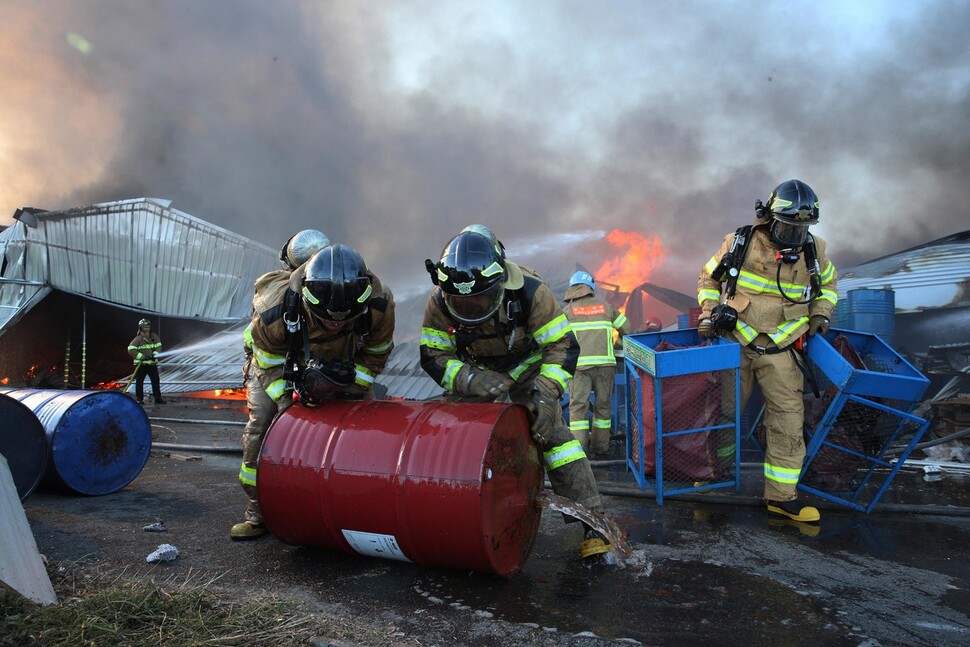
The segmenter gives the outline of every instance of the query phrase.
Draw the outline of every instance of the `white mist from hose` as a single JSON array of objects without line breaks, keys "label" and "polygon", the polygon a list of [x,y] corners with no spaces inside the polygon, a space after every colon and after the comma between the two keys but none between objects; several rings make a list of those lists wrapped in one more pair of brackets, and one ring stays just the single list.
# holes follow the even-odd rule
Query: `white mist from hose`
[{"label": "white mist from hose", "polygon": [[[155,355],[156,358],[161,359],[168,357],[174,357],[188,355],[198,352],[211,350],[214,344],[210,341],[202,341],[191,345],[174,348],[171,350],[163,351]],[[239,337],[240,359],[242,363],[243,350],[242,349],[242,333]]]}]

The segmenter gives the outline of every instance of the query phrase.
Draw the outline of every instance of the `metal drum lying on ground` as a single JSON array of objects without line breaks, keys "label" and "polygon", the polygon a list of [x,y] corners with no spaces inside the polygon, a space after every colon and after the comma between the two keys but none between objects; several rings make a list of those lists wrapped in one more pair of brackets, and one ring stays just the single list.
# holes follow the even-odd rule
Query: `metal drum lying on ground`
[{"label": "metal drum lying on ground", "polygon": [[44,427],[49,448],[48,461],[44,482],[55,487],[64,487],[80,494],[93,495],[109,494],[123,488],[136,478],[146,464],[151,448],[151,426],[145,411],[128,396],[116,391],[72,391],[17,389],[5,389],[0,391],[24,404],[31,410]]},{"label": "metal drum lying on ground", "polygon": [[389,401],[334,401],[312,409],[295,404],[278,416],[267,433],[258,462],[257,489],[265,525],[274,536],[285,542],[437,566],[467,569],[511,577],[523,567],[532,549],[542,513],[534,498],[542,486],[543,474],[531,437],[526,409],[520,405]]},{"label": "metal drum lying on ground", "polygon": [[20,500],[24,501],[34,490],[43,478],[48,460],[48,446],[44,428],[30,409],[16,399],[0,393],[0,453],[6,458]]}]

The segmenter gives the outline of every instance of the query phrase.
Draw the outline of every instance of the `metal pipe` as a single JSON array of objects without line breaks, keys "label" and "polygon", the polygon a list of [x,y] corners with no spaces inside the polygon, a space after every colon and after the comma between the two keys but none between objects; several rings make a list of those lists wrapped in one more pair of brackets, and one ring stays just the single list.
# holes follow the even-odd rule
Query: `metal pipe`
[{"label": "metal pipe", "polygon": [[211,446],[185,444],[152,442],[152,449],[192,451],[215,453],[242,454],[243,452],[241,445],[237,447]]},{"label": "metal pipe", "polygon": [[[941,516],[970,517],[970,508],[963,507],[917,504],[881,503],[876,506],[880,512],[934,515]],[[721,494],[684,493],[675,495],[663,495],[665,499],[695,503],[741,505],[763,507],[765,504],[763,499],[759,497]],[[656,494],[628,486],[612,486],[599,483],[598,487],[599,493],[614,496],[626,496],[640,498],[654,498]],[[824,501],[816,502],[811,503],[816,507],[828,510],[848,510],[843,506]],[[550,485],[547,480],[546,485]]]},{"label": "metal pipe", "polygon": [[951,440],[955,440],[970,435],[970,428],[968,428],[943,437],[919,443],[913,446],[913,449],[920,449],[920,450],[947,442]]},{"label": "metal pipe", "polygon": [[82,301],[83,307],[82,342],[82,356],[81,379],[81,389],[84,390],[86,383],[86,361],[87,339],[87,301],[86,299]]},{"label": "metal pipe", "polygon": [[220,425],[243,426],[248,423],[244,421],[228,421],[216,420],[194,419],[190,419],[163,417],[155,417],[150,417],[150,421],[187,423],[188,424],[203,424]]}]

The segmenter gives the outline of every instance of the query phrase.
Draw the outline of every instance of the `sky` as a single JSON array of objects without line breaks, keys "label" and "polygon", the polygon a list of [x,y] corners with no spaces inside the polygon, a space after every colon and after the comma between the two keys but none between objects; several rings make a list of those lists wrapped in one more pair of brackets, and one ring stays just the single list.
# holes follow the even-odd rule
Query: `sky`
[{"label": "sky", "polygon": [[618,229],[658,241],[663,253],[649,280],[693,294],[698,273],[727,233],[753,220],[754,203],[786,179],[801,178],[819,194],[821,221],[812,231],[823,238],[836,266],[846,267],[967,229],[966,184],[970,171],[970,3],[954,1],[740,1],[557,0],[410,0],[313,2],[289,0],[3,0],[0,9],[0,225],[10,225],[15,208],[29,206],[53,210],[134,197],[168,198],[177,209],[277,248],[296,230],[313,227],[361,252],[370,267],[401,297],[431,288],[422,265],[467,223],[489,224],[516,260],[540,269],[577,264],[596,269],[618,252],[607,243],[608,232]]}]

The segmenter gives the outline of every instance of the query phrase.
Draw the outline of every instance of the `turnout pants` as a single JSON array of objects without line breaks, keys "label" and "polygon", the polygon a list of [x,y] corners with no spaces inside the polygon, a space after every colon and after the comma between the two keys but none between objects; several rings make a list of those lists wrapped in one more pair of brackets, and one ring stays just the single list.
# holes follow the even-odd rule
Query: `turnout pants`
[{"label": "turnout pants", "polygon": [[135,389],[136,399],[141,403],[144,398],[144,386],[146,375],[149,379],[151,384],[153,398],[157,400],[161,399],[160,380],[157,364],[153,363],[143,363],[136,366],[135,385]]},{"label": "turnout pants", "polygon": [[[608,454],[612,425],[612,396],[614,387],[616,366],[610,365],[585,367],[577,370],[570,385],[569,430],[584,448],[595,454]],[[587,415],[590,408],[590,393],[596,397],[592,407],[593,411],[591,428]]]},{"label": "turnout pants", "polygon": [[243,457],[239,477],[242,487],[248,498],[244,520],[262,524],[262,517],[257,496],[257,468],[258,458],[265,435],[278,411],[277,405],[266,392],[261,382],[263,382],[255,376],[262,370],[252,365],[246,384],[247,405],[249,410],[249,417],[242,436]]},{"label": "turnout pants", "polygon": [[796,486],[806,451],[803,432],[804,412],[803,394],[804,377],[791,350],[763,356],[751,348],[743,347],[740,367],[742,409],[756,382],[761,388],[766,404],[763,422],[766,430],[766,442],[764,464],[764,499],[776,501],[788,501],[797,498]]}]

